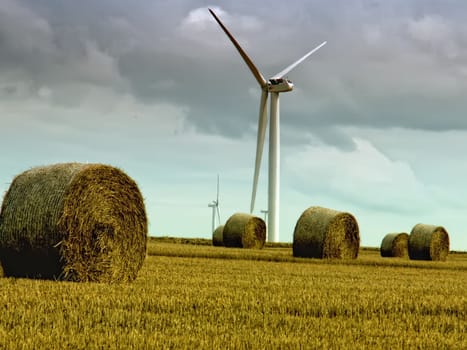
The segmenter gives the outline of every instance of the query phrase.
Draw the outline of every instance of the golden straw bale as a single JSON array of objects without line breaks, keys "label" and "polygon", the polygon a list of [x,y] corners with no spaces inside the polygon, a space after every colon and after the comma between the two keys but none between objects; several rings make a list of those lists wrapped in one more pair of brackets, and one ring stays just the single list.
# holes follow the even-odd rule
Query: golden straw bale
[{"label": "golden straw bale", "polygon": [[351,258],[353,259],[357,257],[360,243],[359,230],[358,224],[355,218],[351,214],[320,207],[310,207],[300,216],[295,227],[293,239],[293,255],[297,257],[328,258]]},{"label": "golden straw bale", "polygon": [[87,281],[117,282],[134,280],[145,259],[147,240],[147,220],[143,198],[135,182],[119,169],[107,165],[95,164],[65,163],[30,169],[15,177],[4,199],[0,216],[0,256],[6,276]]},{"label": "golden straw bale", "polygon": [[422,260],[445,261],[449,253],[449,236],[447,231],[441,226],[418,224],[413,227],[409,237],[409,257],[413,260]]},{"label": "golden straw bale", "polygon": [[249,214],[240,213],[236,213],[229,218],[226,223],[223,230],[223,242],[225,247],[236,247],[260,249],[264,246],[266,238],[266,224],[261,218],[253,216]]},{"label": "golden straw bale", "polygon": [[397,257],[408,258],[408,243],[409,235],[406,233],[389,233],[382,240],[380,252],[382,257]]},{"label": "golden straw bale", "polygon": [[213,246],[223,246],[223,235],[224,225],[221,225],[217,227],[213,233],[212,238],[212,242]]}]

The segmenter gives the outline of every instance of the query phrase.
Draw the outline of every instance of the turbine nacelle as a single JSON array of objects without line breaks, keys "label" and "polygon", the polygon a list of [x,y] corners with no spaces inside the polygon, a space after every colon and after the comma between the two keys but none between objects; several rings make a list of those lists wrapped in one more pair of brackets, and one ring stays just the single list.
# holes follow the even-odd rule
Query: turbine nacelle
[{"label": "turbine nacelle", "polygon": [[270,78],[267,84],[267,91],[270,92],[278,92],[276,93],[292,91],[294,86],[292,82],[290,80],[283,78]]}]

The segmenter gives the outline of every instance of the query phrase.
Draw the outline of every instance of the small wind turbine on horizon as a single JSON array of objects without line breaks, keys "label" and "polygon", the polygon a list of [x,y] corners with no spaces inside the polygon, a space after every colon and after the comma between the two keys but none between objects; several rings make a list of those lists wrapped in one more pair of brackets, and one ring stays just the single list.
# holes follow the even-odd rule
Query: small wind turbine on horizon
[{"label": "small wind turbine on horizon", "polygon": [[236,40],[216,15],[213,10],[209,9],[211,14],[234,45],[256,79],[262,90],[260,102],[255,167],[250,212],[252,213],[254,208],[260,167],[268,117],[266,105],[269,93],[271,94],[270,110],[269,141],[269,159],[268,194],[268,241],[273,242],[279,242],[279,222],[280,206],[279,202],[280,166],[280,132],[279,93],[284,92],[292,91],[294,86],[290,80],[283,77],[299,64],[327,43],[326,40],[298,60],[266,81],[262,74]]},{"label": "small wind turbine on horizon", "polygon": [[220,226],[220,220],[219,201],[219,175],[217,175],[217,193],[216,200],[214,200],[207,206],[212,208],[212,229],[211,233],[213,233],[216,227],[215,228],[215,223],[216,211],[217,213],[218,223]]}]

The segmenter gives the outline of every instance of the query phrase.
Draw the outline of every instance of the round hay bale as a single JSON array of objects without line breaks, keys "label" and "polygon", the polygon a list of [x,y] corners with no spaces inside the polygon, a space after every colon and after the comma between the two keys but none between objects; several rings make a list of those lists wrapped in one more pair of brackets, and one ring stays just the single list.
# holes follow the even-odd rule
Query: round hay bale
[{"label": "round hay bale", "polygon": [[213,233],[212,240],[213,247],[214,246],[222,246],[224,245],[223,240],[223,235],[224,225],[221,225],[217,227]]},{"label": "round hay bale", "polygon": [[298,257],[323,258],[350,258],[355,259],[358,255],[360,241],[358,224],[355,218],[351,214],[320,207],[310,207],[302,213],[295,227],[293,239],[293,256]]},{"label": "round hay bale", "polygon": [[266,224],[261,218],[253,216],[249,214],[240,213],[236,213],[229,218],[226,223],[223,230],[223,244],[227,247],[235,247],[259,249],[263,248],[266,238]]},{"label": "round hay bale", "polygon": [[143,263],[146,254],[147,236],[147,220],[143,198],[135,182],[120,170],[110,166],[99,164],[66,163],[34,168],[24,172],[15,178],[5,196],[0,215],[0,257],[4,271],[7,276],[83,281],[120,282],[134,280]]},{"label": "round hay bale", "polygon": [[449,236],[444,227],[432,225],[418,224],[413,227],[409,237],[408,247],[410,260],[422,260],[445,261],[449,253]]},{"label": "round hay bale", "polygon": [[381,245],[380,252],[382,257],[397,257],[408,258],[408,243],[409,235],[406,233],[388,233],[383,239]]}]

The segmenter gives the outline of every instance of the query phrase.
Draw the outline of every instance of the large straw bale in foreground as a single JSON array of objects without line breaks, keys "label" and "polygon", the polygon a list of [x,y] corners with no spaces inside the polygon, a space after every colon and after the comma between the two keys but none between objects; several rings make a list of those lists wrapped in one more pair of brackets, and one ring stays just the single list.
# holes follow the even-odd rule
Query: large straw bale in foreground
[{"label": "large straw bale in foreground", "polygon": [[408,246],[410,260],[422,260],[445,261],[449,253],[449,236],[444,227],[432,225],[418,224],[413,227],[409,237],[409,248]]},{"label": "large straw bale in foreground", "polygon": [[298,257],[325,258],[357,258],[360,242],[358,222],[351,214],[320,207],[310,207],[301,215],[295,227],[293,239],[293,256]]},{"label": "large straw bale in foreground", "polygon": [[219,225],[214,231],[212,237],[212,242],[213,246],[222,246],[224,245],[223,240],[223,233],[224,225]]},{"label": "large straw bale in foreground", "polygon": [[408,243],[409,235],[403,232],[401,233],[390,233],[385,236],[382,241],[380,251],[382,257],[397,257],[408,258]]},{"label": "large straw bale in foreground", "polygon": [[5,275],[10,276],[38,278],[53,278],[78,281],[92,281],[113,282],[134,280],[143,263],[146,254],[147,234],[147,221],[143,199],[135,182],[119,169],[99,164],[66,163],[34,168],[19,175],[14,179],[4,199],[0,216],[0,257]]},{"label": "large straw bale in foreground", "polygon": [[253,216],[249,214],[240,213],[236,213],[229,218],[226,223],[223,230],[223,242],[225,247],[237,247],[261,249],[264,246],[266,238],[266,224],[261,218]]}]

